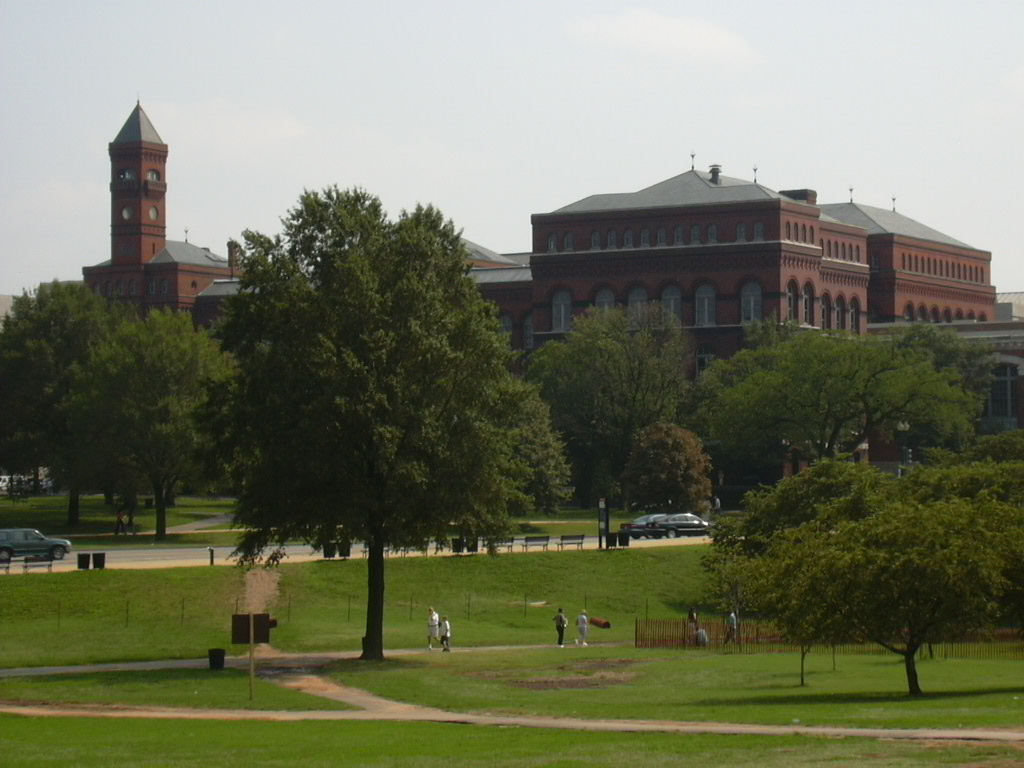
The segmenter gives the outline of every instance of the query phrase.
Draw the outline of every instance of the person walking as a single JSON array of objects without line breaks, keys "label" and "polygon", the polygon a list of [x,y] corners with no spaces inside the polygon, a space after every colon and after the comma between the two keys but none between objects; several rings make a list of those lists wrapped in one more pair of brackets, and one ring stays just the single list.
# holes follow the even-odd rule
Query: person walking
[{"label": "person walking", "polygon": [[451,624],[447,616],[443,616],[441,620],[440,630],[441,632],[441,640],[443,647],[443,652],[450,652]]},{"label": "person walking", "polygon": [[585,647],[587,646],[587,639],[589,628],[589,618],[585,608],[577,618],[576,623],[579,637],[575,640],[576,644]]},{"label": "person walking", "polygon": [[431,606],[428,610],[427,634],[428,646],[428,650],[433,650],[433,642],[438,641],[440,646],[440,621],[438,613]]},{"label": "person walking", "polygon": [[564,647],[564,633],[568,624],[568,620],[562,608],[558,608],[558,611],[553,620],[555,624],[557,633],[557,641],[559,647]]},{"label": "person walking", "polygon": [[735,611],[731,611],[726,620],[726,633],[723,644],[726,644],[730,642],[737,643],[738,641],[738,620]]},{"label": "person walking", "polygon": [[126,534],[125,517],[125,509],[123,501],[122,503],[118,508],[116,514],[116,522],[114,530],[114,535],[122,534]]},{"label": "person walking", "polygon": [[696,642],[697,633],[700,628],[696,608],[690,607],[687,619],[689,633],[695,644]]}]

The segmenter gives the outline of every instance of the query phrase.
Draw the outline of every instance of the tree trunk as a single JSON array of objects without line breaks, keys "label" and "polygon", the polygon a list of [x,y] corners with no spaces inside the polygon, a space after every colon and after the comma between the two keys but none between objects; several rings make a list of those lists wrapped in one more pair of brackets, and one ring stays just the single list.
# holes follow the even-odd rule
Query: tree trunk
[{"label": "tree trunk", "polygon": [[911,650],[909,646],[904,653],[904,658],[909,694],[913,696],[919,696],[924,694],[920,687],[917,673],[915,656],[919,646],[913,646]]},{"label": "tree trunk", "polygon": [[805,662],[806,656],[809,650],[809,647],[801,645],[800,652],[800,686],[805,687]]},{"label": "tree trunk", "polygon": [[378,536],[371,536],[367,544],[369,548],[367,570],[368,586],[367,611],[365,635],[362,639],[362,654],[360,658],[364,660],[382,661],[384,657],[383,652],[383,620],[385,587],[384,572],[385,563],[383,542]]},{"label": "tree trunk", "polygon": [[67,525],[70,527],[77,527],[80,521],[80,489],[76,484],[69,487],[67,513]]},{"label": "tree trunk", "polygon": [[156,522],[155,523],[155,540],[161,540],[166,537],[166,495],[161,483],[154,481],[153,486]]}]

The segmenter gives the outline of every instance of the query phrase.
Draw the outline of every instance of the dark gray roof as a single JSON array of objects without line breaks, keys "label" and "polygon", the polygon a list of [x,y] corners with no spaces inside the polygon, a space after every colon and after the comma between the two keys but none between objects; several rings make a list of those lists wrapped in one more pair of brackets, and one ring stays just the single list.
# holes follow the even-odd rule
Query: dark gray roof
[{"label": "dark gray roof", "polygon": [[215,280],[205,289],[198,295],[202,297],[217,297],[232,296],[238,293],[240,286],[240,280],[237,278],[223,279]]},{"label": "dark gray roof", "polygon": [[973,247],[918,222],[897,212],[856,203],[841,203],[820,205],[821,210],[840,222],[866,229],[869,234],[894,234],[964,248]]},{"label": "dark gray roof", "polygon": [[692,170],[636,192],[593,195],[559,209],[555,213],[595,212],[601,211],[753,201],[784,198],[778,193],[754,182],[720,175],[718,184],[712,184],[710,173]]},{"label": "dark gray roof", "polygon": [[476,268],[470,269],[469,274],[472,279],[480,284],[502,283],[509,282],[529,282],[532,278],[532,274],[529,267],[520,267],[516,268]]},{"label": "dark gray roof", "polygon": [[486,261],[501,265],[514,266],[522,265],[522,261],[517,261],[496,252],[466,239],[462,237],[462,242],[469,252],[471,260],[476,261]]},{"label": "dark gray roof", "polygon": [[164,249],[150,263],[166,263],[170,262],[200,266],[223,268],[227,266],[228,262],[226,258],[213,253],[207,248],[202,248],[186,242],[167,240]]},{"label": "dark gray roof", "polygon": [[165,144],[138,102],[112,143],[145,142],[159,144]]}]

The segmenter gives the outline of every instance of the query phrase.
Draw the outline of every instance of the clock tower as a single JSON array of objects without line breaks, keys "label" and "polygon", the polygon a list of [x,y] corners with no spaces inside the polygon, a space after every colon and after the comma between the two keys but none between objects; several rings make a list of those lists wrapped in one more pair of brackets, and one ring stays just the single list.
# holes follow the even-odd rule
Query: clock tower
[{"label": "clock tower", "polygon": [[117,266],[140,266],[147,263],[163,250],[166,244],[166,214],[165,210],[167,146],[159,136],[140,104],[138,103],[109,147],[111,164],[111,264]]}]

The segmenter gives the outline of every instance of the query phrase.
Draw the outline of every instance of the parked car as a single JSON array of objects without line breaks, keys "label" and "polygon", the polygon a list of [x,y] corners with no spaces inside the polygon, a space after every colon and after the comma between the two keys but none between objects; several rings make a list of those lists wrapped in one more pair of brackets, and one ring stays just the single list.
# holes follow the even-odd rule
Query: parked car
[{"label": "parked car", "polygon": [[631,538],[636,539],[643,537],[650,538],[656,535],[650,527],[650,524],[662,518],[668,517],[668,514],[648,514],[638,517],[631,522],[620,524],[620,532],[628,532]]},{"label": "parked car", "polygon": [[647,525],[654,532],[654,537],[676,537],[686,535],[704,536],[710,533],[711,523],[692,513],[678,513],[670,515],[664,515]]},{"label": "parked car", "polygon": [[47,557],[53,560],[62,560],[72,549],[71,542],[65,539],[51,538],[45,536],[36,529],[20,528],[0,529],[0,562],[7,562],[16,557],[35,556]]}]

